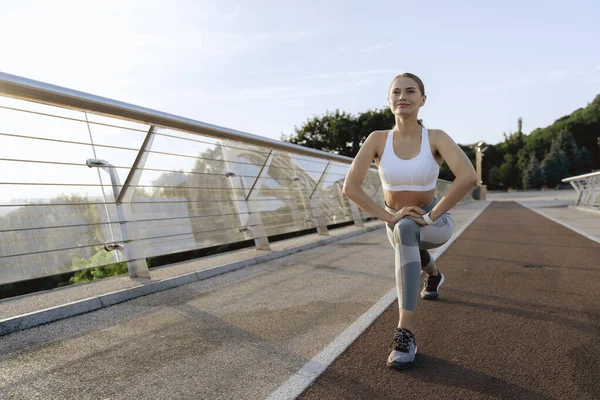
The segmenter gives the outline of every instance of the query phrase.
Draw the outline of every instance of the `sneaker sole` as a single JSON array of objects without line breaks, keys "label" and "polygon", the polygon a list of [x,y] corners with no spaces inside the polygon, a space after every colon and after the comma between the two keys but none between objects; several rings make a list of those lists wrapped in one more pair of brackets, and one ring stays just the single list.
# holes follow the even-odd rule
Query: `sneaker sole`
[{"label": "sneaker sole", "polygon": [[439,290],[445,280],[445,277],[442,273],[442,276],[439,285],[438,285],[436,293],[432,295],[425,295],[421,294],[421,298],[425,300],[434,300],[438,298],[439,296]]},{"label": "sneaker sole", "polygon": [[[411,362],[403,362],[405,363],[399,362],[391,362],[387,361],[386,364],[389,367],[400,370],[406,369],[413,365],[414,364],[414,360]],[[416,360],[417,348],[417,347],[415,347],[415,358]]]}]

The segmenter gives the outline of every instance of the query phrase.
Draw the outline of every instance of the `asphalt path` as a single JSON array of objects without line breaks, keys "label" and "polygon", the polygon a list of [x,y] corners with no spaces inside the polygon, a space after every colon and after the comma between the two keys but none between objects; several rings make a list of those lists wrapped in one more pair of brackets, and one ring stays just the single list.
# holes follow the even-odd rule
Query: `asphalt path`
[{"label": "asphalt path", "polygon": [[600,399],[600,300],[597,293],[600,280],[600,245],[514,202],[493,202],[480,216],[436,262],[447,278],[437,301],[419,301],[416,337],[419,352],[412,368],[402,371],[388,368],[385,363],[398,317],[397,304],[390,306],[299,398],[304,400],[315,399]]}]

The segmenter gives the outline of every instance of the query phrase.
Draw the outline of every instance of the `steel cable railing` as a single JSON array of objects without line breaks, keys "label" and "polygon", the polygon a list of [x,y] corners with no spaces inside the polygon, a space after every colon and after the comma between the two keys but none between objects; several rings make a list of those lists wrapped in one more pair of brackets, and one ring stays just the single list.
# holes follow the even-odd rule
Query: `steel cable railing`
[{"label": "steel cable railing", "polygon": [[[328,226],[343,223],[361,224],[368,216],[342,195],[343,180],[353,159],[266,138],[6,74],[0,72],[0,285],[127,261],[130,277],[149,277],[147,258],[253,239],[258,249],[270,249],[268,237],[316,228],[319,234],[328,235]],[[384,203],[377,171],[372,167],[365,182],[365,190]],[[443,192],[449,183],[441,180],[437,188]]]}]

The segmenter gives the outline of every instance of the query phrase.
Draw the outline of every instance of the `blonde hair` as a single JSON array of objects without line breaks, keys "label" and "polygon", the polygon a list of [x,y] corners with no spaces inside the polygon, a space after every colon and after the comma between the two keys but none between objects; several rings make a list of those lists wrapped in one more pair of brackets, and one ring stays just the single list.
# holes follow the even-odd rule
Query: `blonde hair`
[{"label": "blonde hair", "polygon": [[417,84],[422,95],[424,96],[425,94],[425,90],[424,85],[421,79],[417,76],[411,73],[407,72],[396,76],[392,81],[388,90],[388,94],[392,86],[393,82],[399,78],[404,77],[409,78],[415,81]]}]

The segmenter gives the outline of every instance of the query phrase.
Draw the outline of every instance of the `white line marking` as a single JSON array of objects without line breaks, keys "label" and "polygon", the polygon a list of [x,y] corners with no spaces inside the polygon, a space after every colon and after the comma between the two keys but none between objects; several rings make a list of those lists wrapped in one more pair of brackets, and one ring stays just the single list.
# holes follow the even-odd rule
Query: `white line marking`
[{"label": "white line marking", "polygon": [[[318,376],[323,373],[330,364],[338,357],[397,299],[397,292],[395,286],[380,299],[365,313],[339,335],[318,354],[285,382],[266,399],[269,400],[284,400],[294,399],[307,389]],[[491,201],[479,210],[475,211],[473,216],[457,231],[447,243],[436,249],[432,256],[435,260],[441,256],[450,246],[472,223],[491,203]]]},{"label": "white line marking", "polygon": [[527,205],[527,204],[523,202],[515,201],[519,204],[543,216],[548,219],[561,225],[595,242],[600,243],[600,237],[590,234],[567,223],[559,220],[549,215],[544,212]]}]

